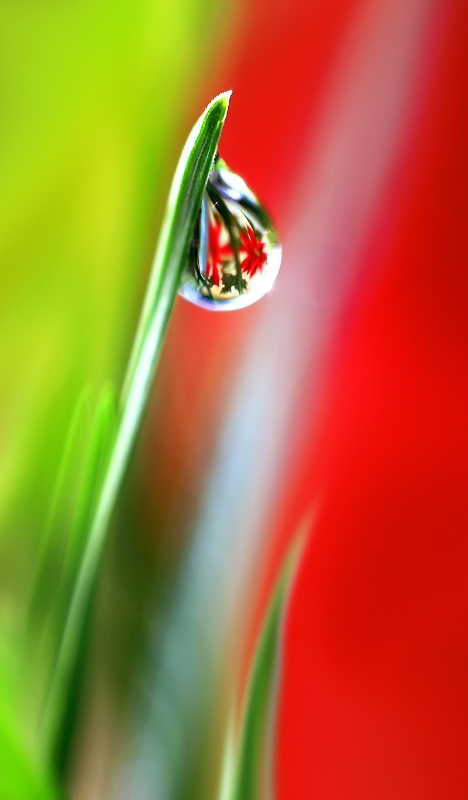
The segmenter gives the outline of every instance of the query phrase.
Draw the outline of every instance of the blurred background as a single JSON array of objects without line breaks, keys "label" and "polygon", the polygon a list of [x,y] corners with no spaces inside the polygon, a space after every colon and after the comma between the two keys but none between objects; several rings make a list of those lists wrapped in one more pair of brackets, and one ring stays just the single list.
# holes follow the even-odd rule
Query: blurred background
[{"label": "blurred background", "polygon": [[[57,787],[76,800],[231,798],[222,794],[224,753],[232,715],[243,703],[252,659],[277,577],[293,542],[303,536],[303,548],[284,614],[268,762],[256,796],[289,800],[344,798],[465,798],[468,794],[468,604],[467,249],[466,224],[467,151],[466,47],[468,8],[464,0],[174,0],[68,0],[4,0],[0,6],[0,390],[0,746],[5,798],[53,797]],[[47,525],[71,425],[81,402],[93,407],[105,386],[121,386],[172,176],[187,134],[209,99],[228,88],[234,92],[219,152],[262,199],[276,221],[283,245],[283,266],[273,293],[251,308],[219,316],[177,300],[150,404],[112,524],[90,612],[82,679],[57,780],[32,719],[43,662],[30,657],[23,623],[46,544],[50,567],[46,601],[61,610],[54,576],[64,558],[71,510],[75,506],[79,455],[60,485],[61,499],[53,527]],[[87,438],[77,421],[74,441]]]}]

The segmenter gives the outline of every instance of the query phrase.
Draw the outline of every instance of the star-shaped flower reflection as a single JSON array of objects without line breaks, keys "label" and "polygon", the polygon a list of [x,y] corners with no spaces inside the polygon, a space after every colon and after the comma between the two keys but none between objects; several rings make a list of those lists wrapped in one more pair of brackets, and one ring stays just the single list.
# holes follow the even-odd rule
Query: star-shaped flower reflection
[{"label": "star-shaped flower reflection", "polygon": [[252,227],[248,227],[245,231],[240,234],[240,246],[239,250],[242,259],[241,264],[242,271],[247,273],[251,278],[263,267],[267,260],[267,254],[265,251],[265,243],[258,239]]}]

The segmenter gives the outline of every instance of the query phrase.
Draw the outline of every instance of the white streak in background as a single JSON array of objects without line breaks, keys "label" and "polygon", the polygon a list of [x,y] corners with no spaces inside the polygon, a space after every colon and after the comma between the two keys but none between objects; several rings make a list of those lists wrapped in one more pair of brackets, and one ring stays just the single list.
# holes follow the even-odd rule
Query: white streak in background
[{"label": "white streak in background", "polygon": [[295,199],[291,228],[284,244],[285,261],[277,290],[264,303],[265,309],[238,375],[233,382],[232,397],[200,516],[194,530],[193,543],[172,608],[168,612],[166,636],[161,647],[159,640],[150,656],[153,672],[148,676],[149,702],[144,720],[137,720],[138,734],[135,756],[116,777],[115,797],[121,800],[177,800],[203,730],[204,714],[212,709],[222,661],[261,556],[276,491],[281,487],[283,457],[288,451],[288,429],[305,380],[316,374],[324,341],[329,337],[334,313],[341,307],[363,240],[371,226],[390,166],[400,147],[407,117],[418,88],[418,71],[431,4],[428,0],[367,0],[355,24],[338,69],[319,131],[311,139],[313,148]]}]

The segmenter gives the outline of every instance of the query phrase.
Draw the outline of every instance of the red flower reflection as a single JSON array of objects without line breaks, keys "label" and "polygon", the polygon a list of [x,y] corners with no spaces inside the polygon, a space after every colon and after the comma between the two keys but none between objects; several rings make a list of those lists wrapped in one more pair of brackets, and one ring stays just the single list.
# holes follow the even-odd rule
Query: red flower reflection
[{"label": "red flower reflection", "polygon": [[240,233],[240,255],[245,254],[241,263],[242,271],[247,273],[252,278],[263,266],[267,259],[267,254],[265,251],[265,244],[257,238],[253,229],[249,226],[244,233]]},{"label": "red flower reflection", "polygon": [[233,257],[232,249],[230,244],[221,244],[223,228],[222,224],[219,220],[215,219],[210,223],[208,243],[208,256],[206,270],[206,277],[211,280],[214,285],[220,286],[220,277],[222,270],[223,261]]}]

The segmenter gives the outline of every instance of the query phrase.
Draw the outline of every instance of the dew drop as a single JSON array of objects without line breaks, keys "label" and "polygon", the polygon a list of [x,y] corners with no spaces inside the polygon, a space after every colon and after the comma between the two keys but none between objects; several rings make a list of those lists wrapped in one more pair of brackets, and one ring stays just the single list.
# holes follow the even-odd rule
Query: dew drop
[{"label": "dew drop", "polygon": [[217,157],[206,188],[195,228],[188,261],[183,276],[179,293],[186,299],[199,306],[216,310],[233,310],[246,307],[263,297],[273,286],[280,268],[282,251],[276,231],[268,214],[241,177],[231,171],[222,159]]}]

